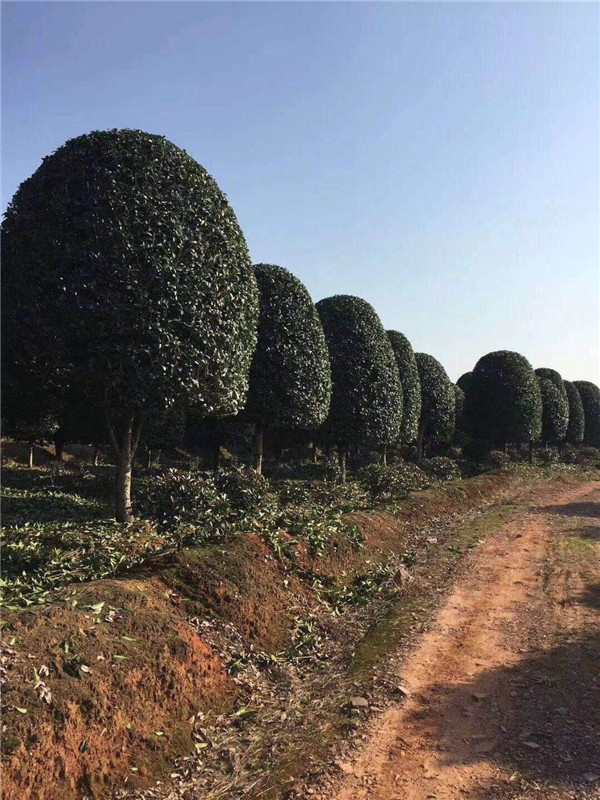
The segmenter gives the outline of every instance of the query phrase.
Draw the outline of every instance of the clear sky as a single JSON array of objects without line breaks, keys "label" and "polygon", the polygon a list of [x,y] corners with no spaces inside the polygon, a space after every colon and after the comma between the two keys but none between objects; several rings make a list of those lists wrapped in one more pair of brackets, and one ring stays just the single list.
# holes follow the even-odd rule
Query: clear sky
[{"label": "clear sky", "polygon": [[534,365],[555,367],[568,379],[600,380],[599,167],[599,7],[595,4],[559,3],[8,3],[2,3],[3,209],[19,184],[64,140],[94,129],[132,127],[163,134],[203,164],[227,194],[245,232],[253,261],[284,265],[304,281],[315,300],[336,293],[356,294],[373,303],[385,326],[405,332],[417,350],[431,353],[443,363],[453,380],[491,349],[520,350]]}]

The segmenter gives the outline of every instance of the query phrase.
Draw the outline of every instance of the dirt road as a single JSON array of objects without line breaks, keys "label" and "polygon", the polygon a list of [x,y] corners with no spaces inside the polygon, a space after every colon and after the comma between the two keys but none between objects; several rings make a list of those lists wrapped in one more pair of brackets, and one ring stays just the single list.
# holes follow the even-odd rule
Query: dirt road
[{"label": "dirt road", "polygon": [[600,484],[595,482],[547,499],[515,517],[481,545],[474,560],[439,612],[434,625],[405,662],[398,679],[411,692],[404,701],[388,709],[373,725],[363,750],[352,764],[334,800],[449,800],[453,798],[600,798]]}]

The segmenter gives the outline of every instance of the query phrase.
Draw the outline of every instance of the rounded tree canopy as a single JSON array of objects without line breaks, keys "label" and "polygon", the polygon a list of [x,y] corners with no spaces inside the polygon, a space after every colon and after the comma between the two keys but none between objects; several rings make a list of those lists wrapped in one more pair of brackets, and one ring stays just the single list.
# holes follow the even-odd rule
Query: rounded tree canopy
[{"label": "rounded tree canopy", "polygon": [[568,425],[568,404],[566,393],[562,392],[556,382],[547,377],[537,375],[538,379],[542,402],[542,440],[547,443],[557,444],[564,440]]},{"label": "rounded tree canopy", "polygon": [[585,381],[575,381],[574,384],[578,391],[581,399],[584,413],[584,443],[593,447],[600,447],[600,388],[591,382]]},{"label": "rounded tree canopy", "polygon": [[398,331],[391,330],[387,332],[391,343],[398,368],[403,394],[403,402],[401,440],[402,444],[408,445],[416,440],[421,409],[421,391],[419,375],[413,349],[408,339]]},{"label": "rounded tree canopy", "polygon": [[455,422],[455,394],[453,386],[443,366],[433,356],[423,353],[416,353],[416,361],[419,373],[421,387],[422,403],[420,424],[425,441],[442,443],[451,441],[454,432]]},{"label": "rounded tree canopy", "polygon": [[343,444],[358,442],[378,446],[396,444],[401,436],[402,408],[402,387],[392,346],[378,316],[370,304],[358,297],[338,295],[321,300],[316,306],[322,322],[329,350],[332,375],[332,397],[330,413],[325,425],[325,433],[331,441]]},{"label": "rounded tree canopy", "polygon": [[76,382],[79,390],[115,413],[122,409],[168,408],[177,401],[211,414],[234,413],[244,405],[251,357],[255,346],[258,309],[257,289],[243,234],[225,197],[211,177],[193,158],[162,137],[134,130],[98,131],[70,140],[45,160],[36,172],[20,186],[7,211],[3,227],[3,325],[13,361],[27,365],[49,392],[66,389]]},{"label": "rounded tree canopy", "polygon": [[469,394],[469,423],[474,437],[496,445],[502,445],[508,442],[521,443],[539,440],[542,430],[542,402],[538,380],[529,362],[520,354],[510,351],[496,351],[483,356],[477,363],[473,371]]},{"label": "rounded tree canopy", "polygon": [[468,393],[471,384],[473,372],[471,371],[463,373],[458,379],[457,382],[457,386],[462,389],[465,395]]},{"label": "rounded tree canopy", "polygon": [[569,405],[569,421],[566,436],[566,441],[574,445],[579,444],[583,441],[584,435],[584,412],[582,402],[577,387],[572,383],[568,381],[563,381]]},{"label": "rounded tree canopy", "polygon": [[307,429],[320,426],[327,416],[331,398],[331,371],[326,340],[319,315],[305,286],[289,271],[279,266],[260,264],[254,267],[259,290],[260,306],[257,347],[253,357],[250,373],[248,398],[244,416],[253,421],[278,427]]}]

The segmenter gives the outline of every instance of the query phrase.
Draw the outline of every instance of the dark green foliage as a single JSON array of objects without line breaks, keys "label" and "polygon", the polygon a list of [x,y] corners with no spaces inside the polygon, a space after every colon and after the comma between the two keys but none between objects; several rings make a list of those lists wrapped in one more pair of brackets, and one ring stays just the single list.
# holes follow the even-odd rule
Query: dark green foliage
[{"label": "dark green foliage", "polygon": [[538,380],[542,401],[542,441],[549,444],[559,444],[565,437],[568,425],[568,399],[563,385],[559,387],[555,381],[543,376],[538,376]]},{"label": "dark green foliage", "polygon": [[430,355],[422,353],[416,353],[416,361],[420,378],[422,398],[422,405],[420,423],[420,437],[424,442],[433,443],[443,443],[450,442],[454,433],[455,421],[455,395],[453,385],[442,365]]},{"label": "dark green foliage", "polygon": [[458,446],[462,445],[466,438],[466,421],[465,398],[465,394],[462,388],[457,384],[453,384],[454,397],[455,401],[455,423],[453,439],[453,443]]},{"label": "dark green foliage", "polygon": [[291,272],[278,266],[258,264],[254,268],[259,291],[260,307],[257,344],[250,371],[248,398],[244,414],[249,420],[274,427],[293,428],[315,428],[321,425],[328,413],[331,396],[331,374],[327,346],[320,318],[306,288]]},{"label": "dark green foliage", "polygon": [[473,371],[471,384],[468,394],[468,420],[471,435],[493,446],[504,446],[506,442],[521,443],[539,440],[542,432],[542,401],[537,378],[529,362],[520,354],[510,351],[496,351],[483,356],[477,363]]},{"label": "dark green foliage", "polygon": [[469,371],[469,372],[464,373],[458,378],[457,382],[457,386],[459,386],[466,395],[468,392],[471,384],[473,372]]},{"label": "dark green foliage", "polygon": [[584,443],[592,447],[600,448],[600,389],[594,383],[587,381],[575,381],[574,385],[578,391],[581,399],[584,413]]},{"label": "dark green foliage", "polygon": [[485,460],[485,466],[495,470],[506,469],[512,462],[511,456],[503,451],[499,450],[492,450],[487,456]]},{"label": "dark green foliage", "polygon": [[162,137],[133,130],[94,132],[69,141],[45,160],[35,174],[21,185],[8,208],[3,228],[3,308],[7,335],[18,363],[29,363],[43,386],[59,389],[74,382],[92,398],[101,397],[109,410],[169,405],[178,398],[211,413],[234,413],[242,407],[246,392],[248,368],[255,343],[257,292],[243,234],[225,197],[205,170],[184,152]]},{"label": "dark green foliage", "polygon": [[173,448],[181,445],[184,439],[186,427],[186,416],[184,411],[178,407],[162,413],[157,411],[148,416],[145,422],[142,434],[142,442],[146,448],[152,451]]},{"label": "dark green foliage", "polygon": [[447,481],[457,479],[461,477],[461,472],[455,460],[442,456],[437,456],[423,461],[422,468],[428,475],[440,481]]},{"label": "dark green foliage", "polygon": [[559,459],[559,454],[557,449],[553,448],[544,448],[538,450],[535,455],[535,463],[539,465],[546,466],[558,463]]},{"label": "dark green foliage", "polygon": [[400,332],[391,330],[387,332],[392,346],[398,367],[399,375],[402,386],[403,399],[401,444],[410,445],[416,440],[418,433],[418,427],[421,410],[421,391],[419,375],[413,349],[407,338]]},{"label": "dark green foliage", "polygon": [[401,432],[402,410],[402,390],[396,362],[390,341],[374,309],[365,301],[356,297],[339,295],[319,301],[317,306],[329,348],[333,387],[330,413],[324,428],[329,440],[340,444],[359,443],[375,446],[390,445],[398,442]]},{"label": "dark green foliage", "polygon": [[583,441],[585,421],[582,401],[576,386],[571,382],[567,381],[563,381],[567,397],[569,409],[569,421],[565,440],[571,444],[575,445],[579,444]]},{"label": "dark green foliage", "polygon": [[9,343],[8,362],[28,371],[59,406],[75,392],[94,408],[101,407],[118,460],[117,518],[128,521],[131,466],[144,414],[170,409],[175,403],[194,407],[211,416],[238,412],[244,404],[251,357],[255,346],[258,309],[257,288],[243,235],[228,202],[208,173],[187,154],[162,137],[131,130],[95,132],[69,141],[44,161],[35,174],[20,186],[5,214],[2,242],[3,282],[3,342]]},{"label": "dark green foliage", "polygon": [[338,459],[334,458],[326,458],[316,462],[312,460],[292,461],[279,462],[272,467],[269,472],[269,477],[276,479],[309,480],[311,481],[320,480],[336,482],[340,480],[341,472]]},{"label": "dark green foliage", "polygon": [[363,488],[375,499],[401,499],[407,495],[409,491],[424,489],[429,483],[428,478],[417,465],[406,462],[400,462],[390,466],[374,464],[364,467],[358,472],[357,477]]}]

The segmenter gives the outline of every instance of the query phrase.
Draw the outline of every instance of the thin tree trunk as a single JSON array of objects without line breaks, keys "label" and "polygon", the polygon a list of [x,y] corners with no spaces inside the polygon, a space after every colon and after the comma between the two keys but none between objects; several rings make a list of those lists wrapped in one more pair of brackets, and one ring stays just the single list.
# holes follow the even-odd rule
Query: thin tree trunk
[{"label": "thin tree trunk", "polygon": [[421,464],[423,459],[423,450],[424,432],[425,434],[424,426],[419,426],[418,435],[416,445],[416,458],[417,464]]},{"label": "thin tree trunk", "polygon": [[219,470],[220,466],[220,443],[217,443],[212,446],[211,453],[212,467],[214,471]]},{"label": "thin tree trunk", "polygon": [[146,469],[150,469],[152,465],[152,451],[150,448],[146,448]]},{"label": "thin tree trunk", "polygon": [[63,434],[60,428],[54,433],[55,456],[57,463],[60,464],[63,459],[64,439]]},{"label": "thin tree trunk", "polygon": [[316,444],[313,443],[312,450],[312,460],[314,464],[318,463],[318,457],[317,448]]},{"label": "thin tree trunk", "polygon": [[31,470],[34,466],[34,442],[30,440],[29,445],[29,467]]},{"label": "thin tree trunk", "polygon": [[132,464],[139,442],[142,421],[140,416],[135,417],[131,412],[121,416],[119,427],[116,433],[108,417],[108,429],[111,443],[115,452],[117,461],[115,493],[115,515],[117,522],[124,523],[130,522],[132,518],[131,498]]},{"label": "thin tree trunk", "polygon": [[387,466],[387,445],[383,445],[381,452],[381,462],[383,466]]},{"label": "thin tree trunk", "polygon": [[531,440],[529,443],[529,464],[532,465],[534,464],[534,450],[533,443]]},{"label": "thin tree trunk", "polygon": [[259,475],[262,474],[263,452],[263,428],[262,423],[257,423],[255,428],[254,441],[254,469]]},{"label": "thin tree trunk", "polygon": [[99,448],[99,444],[94,442],[93,446],[92,455],[92,464],[94,467],[98,466]]},{"label": "thin tree trunk", "polygon": [[341,470],[341,482],[343,485],[346,481],[347,475],[347,449],[345,445],[342,445],[339,449],[339,462]]}]

